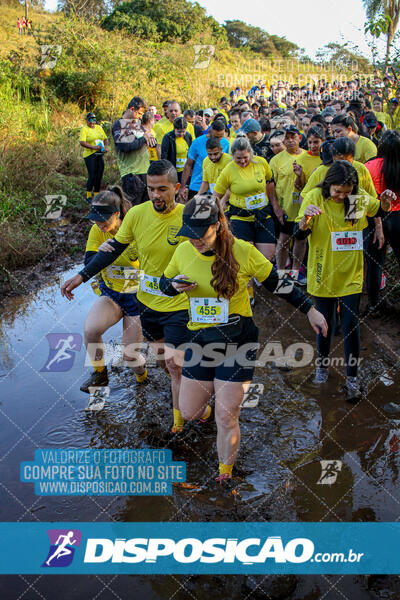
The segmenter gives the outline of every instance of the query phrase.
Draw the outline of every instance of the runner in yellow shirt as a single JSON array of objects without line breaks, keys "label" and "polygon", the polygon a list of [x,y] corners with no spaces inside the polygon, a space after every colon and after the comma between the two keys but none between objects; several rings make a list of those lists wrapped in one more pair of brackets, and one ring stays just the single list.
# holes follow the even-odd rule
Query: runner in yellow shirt
[{"label": "runner in yellow shirt", "polygon": [[372,103],[373,107],[373,111],[376,116],[377,120],[383,123],[390,129],[392,128],[391,120],[389,115],[383,110],[384,102],[383,98],[379,96],[374,96]]},{"label": "runner in yellow shirt", "polygon": [[177,170],[179,183],[181,183],[182,175],[192,141],[192,137],[187,131],[188,123],[184,117],[177,117],[173,124],[173,130],[164,136],[161,147],[161,158],[167,160],[173,164]]},{"label": "runner in yellow shirt", "polygon": [[100,191],[101,181],[104,170],[104,155],[108,150],[108,140],[106,134],[101,126],[96,123],[96,116],[91,112],[86,116],[87,125],[81,128],[79,140],[80,144],[84,149],[83,156],[88,172],[88,177],[86,185],[86,200],[90,203],[92,198]]},{"label": "runner in yellow shirt", "polygon": [[300,225],[295,235],[303,239],[308,236],[309,249],[308,260],[308,278],[307,291],[313,295],[316,307],[326,318],[329,328],[327,338],[317,334],[318,364],[314,381],[318,383],[325,383],[328,377],[329,355],[337,305],[339,301],[341,309],[341,319],[347,368],[347,375],[345,389],[345,398],[350,402],[356,402],[362,397],[357,376],[360,352],[359,307],[363,282],[363,230],[367,225],[366,216],[381,216],[391,209],[391,200],[396,195],[386,190],[381,196],[381,207],[378,199],[359,193],[357,170],[346,161],[336,161],[330,168],[323,182],[305,196],[296,220]]},{"label": "runner in yellow shirt", "polygon": [[[285,269],[288,258],[291,239],[293,234],[294,224],[299,209],[300,191],[296,186],[297,177],[294,164],[300,157],[304,156],[308,153],[300,148],[301,136],[298,129],[294,125],[290,125],[285,130],[285,142],[286,150],[276,155],[271,159],[270,164],[274,177],[274,181],[271,198],[276,197],[279,204],[279,209],[275,213],[280,223],[280,230],[276,254],[276,260],[278,269]],[[303,259],[305,251],[304,242],[295,240],[293,247],[293,260],[292,269],[298,273]]]},{"label": "runner in yellow shirt", "polygon": [[[182,116],[182,112],[179,103],[175,101],[171,101],[168,105],[168,113],[167,111],[168,120],[161,119],[155,124],[154,129],[156,134],[157,144],[162,145],[162,141],[165,135],[170,132],[174,130],[174,121],[177,117]],[[187,129],[191,136],[193,141],[196,138],[193,126],[191,123],[187,123]]]},{"label": "runner in yellow shirt", "polygon": [[[91,386],[108,386],[108,374],[104,359],[104,345],[102,336],[108,329],[121,320],[123,321],[123,334],[122,341],[123,357],[126,363],[133,368],[137,381],[141,383],[147,379],[147,371],[144,357],[136,352],[134,357],[129,350],[131,344],[139,344],[142,340],[142,331],[139,316],[139,308],[136,295],[139,283],[139,266],[136,246],[132,242],[114,262],[101,271],[100,296],[90,310],[84,325],[84,338],[87,351],[95,371],[79,388],[88,394]],[[124,196],[121,187],[115,186],[98,194],[91,204],[91,211],[87,218],[94,222],[87,241],[85,257],[85,266],[89,265],[102,243],[113,238],[118,231],[131,206]]]},{"label": "runner in yellow shirt", "polygon": [[62,286],[61,291],[69,300],[73,298],[73,290],[80,285],[114,262],[119,255],[134,241],[136,244],[141,271],[140,276],[140,287],[137,296],[143,334],[151,343],[156,356],[162,352],[166,366],[171,376],[171,385],[174,419],[173,432],[179,432],[183,426],[183,420],[178,408],[178,396],[181,376],[184,348],[188,335],[186,324],[188,320],[187,300],[183,297],[172,298],[164,295],[161,291],[159,285],[160,278],[177,247],[185,238],[177,236],[182,223],[183,204],[176,204],[175,197],[179,187],[175,168],[166,159],[151,163],[147,176],[147,186],[150,200],[134,207],[128,212],[118,232],[112,240],[102,244],[97,254],[86,267]]},{"label": "runner in yellow shirt", "polygon": [[377,155],[377,148],[371,140],[356,133],[357,127],[352,117],[347,115],[337,115],[332,121],[332,133],[335,138],[344,137],[348,137],[353,140],[356,146],[355,160],[364,163],[373,158]]},{"label": "runner in yellow shirt", "polygon": [[[280,283],[278,274],[270,262],[250,243],[233,237],[218,198],[197,194],[184,208],[182,229],[177,233],[190,239],[179,246],[161,278],[160,288],[169,295],[182,294],[188,298],[190,307],[190,319],[188,323],[190,342],[185,353],[182,382],[179,398],[179,409],[186,420],[209,420],[211,412],[210,399],[215,394],[215,418],[217,425],[217,445],[219,464],[218,481],[230,480],[240,441],[239,415],[244,393],[251,381],[255,365],[258,342],[258,328],[254,325],[247,289],[249,280],[255,277],[271,292],[276,292]],[[321,314],[313,308],[310,300],[292,285],[291,291],[286,294],[282,293],[282,297],[305,314],[314,330],[327,332],[327,324]],[[214,347],[218,344],[217,356],[208,354],[209,346]]]},{"label": "runner in yellow shirt", "polygon": [[203,179],[198,194],[205,194],[207,191],[213,193],[217,179],[227,164],[231,163],[232,157],[228,154],[223,152],[220,140],[214,137],[210,137],[206,143],[207,156],[203,162]]},{"label": "runner in yellow shirt", "polygon": [[254,243],[257,249],[269,260],[273,260],[275,249],[275,236],[274,223],[269,210],[268,186],[272,178],[272,172],[266,160],[262,157],[254,156],[252,148],[247,136],[240,136],[235,139],[231,149],[233,159],[223,170],[219,176],[214,188],[215,195],[221,200],[229,189],[229,213],[232,231],[235,237]]}]

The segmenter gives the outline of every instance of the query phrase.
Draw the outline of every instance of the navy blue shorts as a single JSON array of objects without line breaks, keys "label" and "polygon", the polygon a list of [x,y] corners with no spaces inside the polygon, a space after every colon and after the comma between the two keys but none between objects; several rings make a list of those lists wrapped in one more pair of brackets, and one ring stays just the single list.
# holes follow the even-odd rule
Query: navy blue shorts
[{"label": "navy blue shorts", "polygon": [[263,219],[259,221],[258,220],[252,221],[245,221],[234,218],[231,218],[230,223],[232,232],[235,237],[249,242],[263,244],[276,244],[275,231],[275,226],[272,218]]},{"label": "navy blue shorts", "polygon": [[143,334],[149,342],[155,342],[164,339],[164,343],[172,346],[176,348],[186,343],[189,339],[189,331],[187,327],[189,320],[189,315],[187,310],[170,311],[166,312],[156,311],[150,308],[138,301],[139,311]]},{"label": "navy blue shorts", "polygon": [[137,298],[135,293],[123,293],[117,292],[111,289],[102,281],[99,286],[101,292],[101,296],[105,296],[111,298],[120,308],[124,316],[139,316],[139,310]]},{"label": "navy blue shorts", "polygon": [[[223,381],[244,382],[252,380],[254,372],[258,346],[258,329],[251,317],[242,317],[240,330],[234,335],[221,335],[219,341],[215,337],[213,341],[211,329],[216,329],[216,327],[203,329],[196,331],[191,331],[190,341],[185,354],[182,374],[189,379],[203,381],[211,381],[218,379]],[[219,330],[223,332],[223,326]]]}]

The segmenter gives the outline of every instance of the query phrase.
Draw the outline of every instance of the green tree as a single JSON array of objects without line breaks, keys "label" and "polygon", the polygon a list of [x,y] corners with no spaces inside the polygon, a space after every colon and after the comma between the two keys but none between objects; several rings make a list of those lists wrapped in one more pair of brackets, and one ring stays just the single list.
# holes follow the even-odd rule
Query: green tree
[{"label": "green tree", "polygon": [[386,37],[385,69],[389,62],[391,48],[394,37],[398,26],[400,14],[400,0],[362,0],[366,11],[367,21],[365,28],[366,32],[370,32],[374,37],[378,37],[383,33]]},{"label": "green tree", "polygon": [[230,44],[234,47],[241,48],[248,48],[253,51],[268,56],[280,55],[286,58],[293,52],[297,50],[298,46],[282,37],[275,35],[270,35],[263,29],[245,23],[239,20],[233,20],[225,22],[225,27]]},{"label": "green tree", "polygon": [[58,0],[58,10],[63,12],[67,16],[77,16],[87,18],[93,18],[98,20],[107,15],[109,8],[109,4],[107,0]]},{"label": "green tree", "polygon": [[355,70],[359,72],[369,72],[371,69],[371,64],[366,58],[355,51],[348,43],[340,44],[335,42],[331,42],[318,50],[316,53],[316,58],[319,63],[331,62],[339,68],[350,70]]},{"label": "green tree", "polygon": [[203,32],[210,32],[215,38],[225,38],[224,29],[211,17],[207,16],[206,11],[197,3],[193,4],[187,0],[169,0],[162,2],[158,0],[133,0],[118,5],[102,22],[102,27],[108,30],[119,29],[127,29],[136,36],[159,42],[178,40],[182,42],[186,42]]}]

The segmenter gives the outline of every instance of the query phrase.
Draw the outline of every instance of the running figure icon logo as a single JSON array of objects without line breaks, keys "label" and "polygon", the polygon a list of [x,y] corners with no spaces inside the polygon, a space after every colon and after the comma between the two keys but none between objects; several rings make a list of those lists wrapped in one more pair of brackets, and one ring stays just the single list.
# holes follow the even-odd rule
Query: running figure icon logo
[{"label": "running figure icon logo", "polygon": [[62,333],[55,333],[53,334],[47,334],[46,336],[50,346],[48,358],[44,367],[42,367],[41,372],[65,372],[71,369],[75,358],[75,352],[80,351],[82,346],[82,338],[80,334]]},{"label": "running figure icon logo", "polygon": [[42,567],[66,567],[71,564],[75,553],[75,548],[80,546],[82,538],[82,532],[79,530],[65,530],[56,529],[52,530],[47,530],[50,542],[49,552],[45,561],[42,565]]},{"label": "running figure icon logo", "polygon": [[191,67],[198,69],[204,69],[208,68],[211,60],[215,53],[215,45],[205,45],[195,44],[194,47],[195,56]]},{"label": "running figure icon logo", "polygon": [[322,485],[331,485],[336,482],[338,475],[342,468],[342,461],[336,460],[321,460],[320,463],[322,472],[317,484]]}]

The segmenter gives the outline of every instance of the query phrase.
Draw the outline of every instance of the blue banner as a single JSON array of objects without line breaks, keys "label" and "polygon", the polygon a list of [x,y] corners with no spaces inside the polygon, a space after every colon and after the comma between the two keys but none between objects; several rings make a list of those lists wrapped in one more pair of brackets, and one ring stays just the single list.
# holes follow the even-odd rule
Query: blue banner
[{"label": "blue banner", "polygon": [[0,555],[0,574],[400,574],[400,554],[398,550],[400,523],[233,523],[229,522],[215,523],[173,523],[169,522],[137,523],[95,522],[43,523],[20,522],[16,523],[0,523],[1,546]]}]

